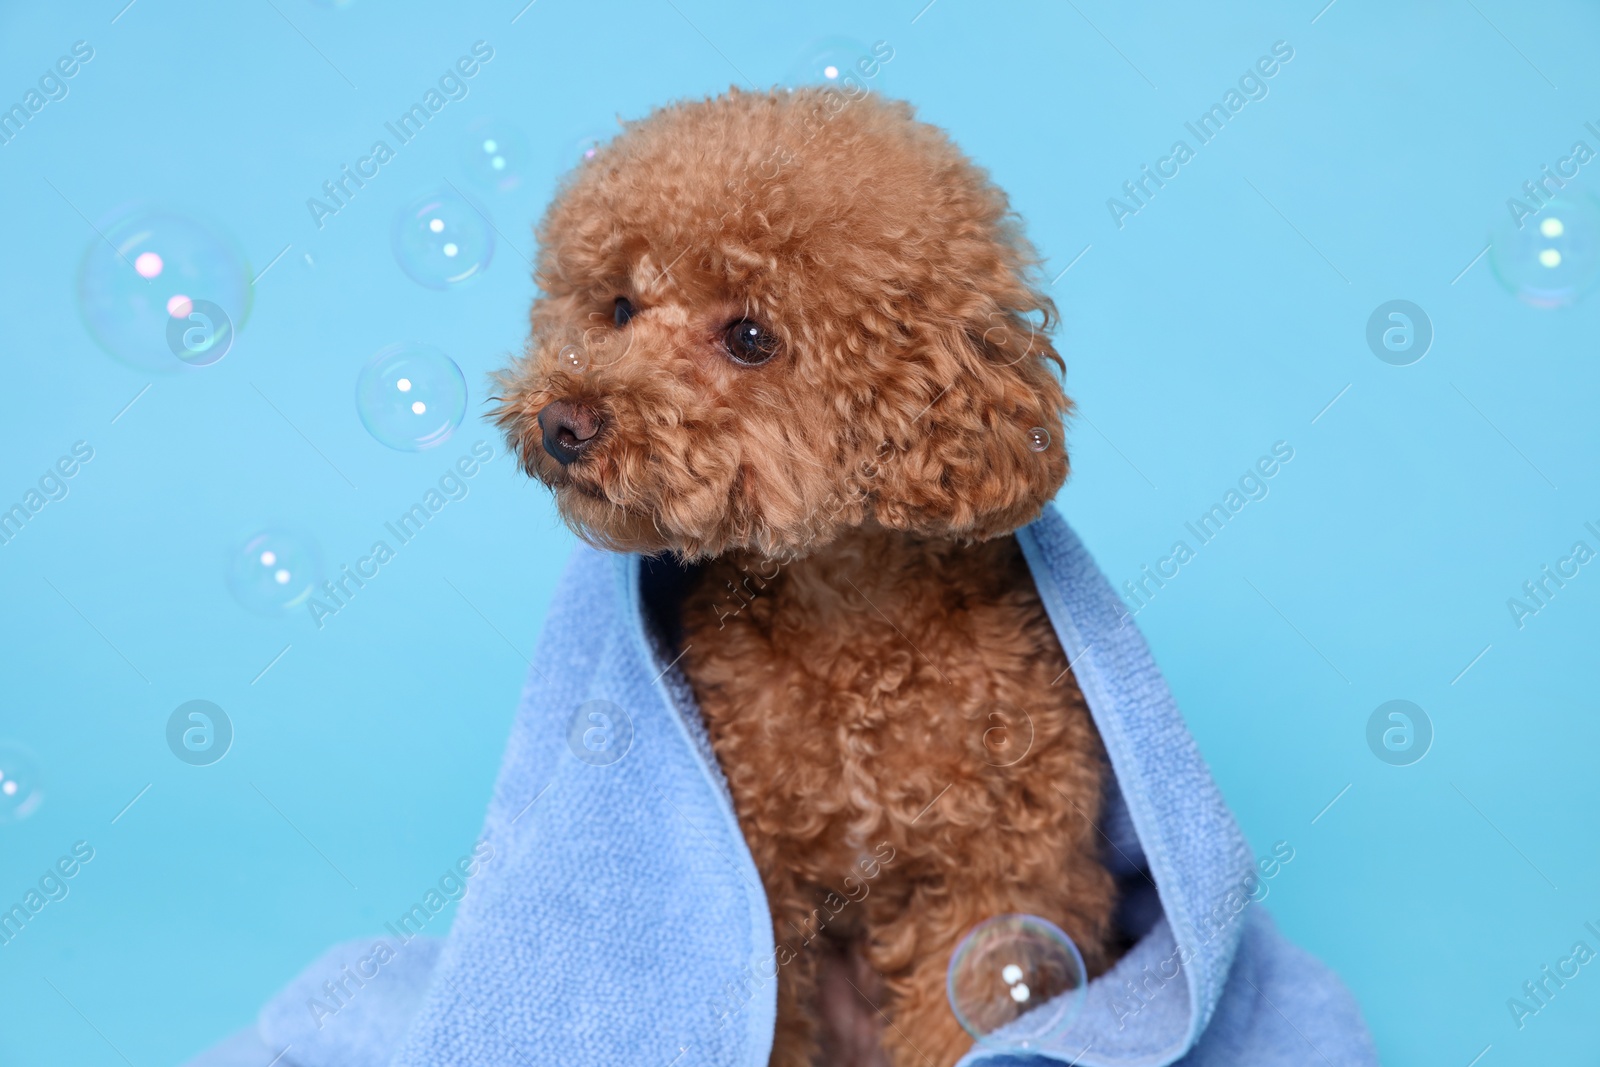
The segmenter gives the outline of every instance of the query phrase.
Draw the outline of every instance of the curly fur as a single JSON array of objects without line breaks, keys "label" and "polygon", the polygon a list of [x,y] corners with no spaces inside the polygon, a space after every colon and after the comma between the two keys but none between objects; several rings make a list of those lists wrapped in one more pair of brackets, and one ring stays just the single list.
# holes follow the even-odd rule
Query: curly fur
[{"label": "curly fur", "polygon": [[[1041,914],[1064,926],[1095,970],[1108,964],[1113,888],[1095,847],[1105,757],[1011,532],[1035,517],[1068,475],[1060,425],[1070,410],[1047,333],[1056,311],[1034,282],[1035,258],[1000,191],[947,138],[900,103],[808,90],[728,95],[669,106],[630,126],[569,178],[541,223],[529,349],[502,377],[498,419],[527,472],[552,487],[563,519],[594,544],[699,562],[698,580],[681,607],[686,669],[772,905],[781,963],[774,1063],[954,1064],[968,1043],[944,1000],[950,950],[976,922],[1008,911]],[[602,428],[578,460],[564,466],[544,450],[538,413],[559,399],[598,413]],[[720,345],[729,322],[756,319],[778,340],[777,356],[761,366],[738,365]],[[611,324],[618,296],[638,308],[626,326]]]}]

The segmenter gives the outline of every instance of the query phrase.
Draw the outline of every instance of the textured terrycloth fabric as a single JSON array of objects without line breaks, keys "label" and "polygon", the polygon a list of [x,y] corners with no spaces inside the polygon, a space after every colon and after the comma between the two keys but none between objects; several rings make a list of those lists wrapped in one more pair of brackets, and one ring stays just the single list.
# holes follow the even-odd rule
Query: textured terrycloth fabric
[{"label": "textured terrycloth fabric", "polygon": [[[451,932],[437,952],[424,938],[397,948],[397,960],[332,1016],[308,1006],[350,960],[372,952],[372,941],[343,945],[318,962],[263,1011],[255,1040],[240,1034],[193,1067],[264,1067],[274,1055],[287,1067],[483,1067],[489,1065],[760,1067],[767,1062],[775,1013],[775,951],[767,903],[689,689],[675,667],[677,637],[654,624],[651,605],[671,597],[672,565],[579,548],[568,566],[543,631],[483,833],[495,850],[463,900]],[[1105,743],[1115,777],[1103,822],[1107,860],[1125,892],[1118,921],[1139,940],[1113,970],[1091,983],[1082,1014],[1053,1047],[1025,1056],[976,1047],[963,1064],[1079,1063],[1089,1067],[1209,1067],[1322,1063],[1337,1067],[1376,1064],[1373,1048],[1354,1002],[1326,967],[1285,941],[1252,898],[1273,860],[1253,860],[1134,625],[1067,524],[1052,510],[1017,536]]]}]

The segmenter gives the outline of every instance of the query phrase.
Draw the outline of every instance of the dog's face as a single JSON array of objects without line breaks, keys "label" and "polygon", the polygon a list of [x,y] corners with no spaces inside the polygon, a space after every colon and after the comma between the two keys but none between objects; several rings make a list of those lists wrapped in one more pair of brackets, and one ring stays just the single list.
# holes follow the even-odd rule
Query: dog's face
[{"label": "dog's face", "polygon": [[527,472],[553,488],[562,516],[582,537],[606,547],[695,558],[746,547],[772,556],[805,554],[850,527],[866,524],[964,540],[993,537],[1032,520],[1068,473],[1060,422],[1070,409],[1054,371],[1061,363],[1044,336],[1055,309],[1028,281],[1033,259],[999,191],[937,129],[914,120],[906,105],[824,89],[765,94],[741,93],[669,107],[631,125],[569,178],[539,227],[538,287],[527,355],[501,375],[498,419]]}]

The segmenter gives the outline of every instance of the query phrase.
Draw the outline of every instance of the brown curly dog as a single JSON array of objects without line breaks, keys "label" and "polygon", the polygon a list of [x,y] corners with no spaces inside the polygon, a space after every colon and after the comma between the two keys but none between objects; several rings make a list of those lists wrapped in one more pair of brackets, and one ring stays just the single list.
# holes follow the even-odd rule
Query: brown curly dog
[{"label": "brown curly dog", "polygon": [[681,605],[684,662],[771,905],[780,971],[773,1064],[952,1065],[971,1044],[946,1002],[945,979],[953,948],[976,923],[1004,913],[1037,913],[1067,930],[1096,974],[1110,963],[1113,884],[1096,849],[1105,755],[1012,532],[1035,517],[1066,479],[1060,359],[1044,337],[1055,309],[1032,281],[1036,260],[999,190],[937,129],[875,95],[810,90],[727,95],[668,107],[634,123],[569,178],[543,220],[528,354],[502,375],[499,420],[528,473],[553,488],[562,517],[591,543],[696,563],[694,586]]}]

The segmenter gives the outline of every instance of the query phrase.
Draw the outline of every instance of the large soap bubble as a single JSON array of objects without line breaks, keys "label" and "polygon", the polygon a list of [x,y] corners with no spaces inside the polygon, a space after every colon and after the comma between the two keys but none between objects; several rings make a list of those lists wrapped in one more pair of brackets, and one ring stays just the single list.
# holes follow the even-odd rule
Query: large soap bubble
[{"label": "large soap bubble", "polygon": [[959,1022],[976,1041],[992,1047],[1021,1050],[1035,1049],[1064,1032],[1079,1015],[1086,995],[1088,981],[1083,958],[1069,936],[1052,922],[1034,915],[1010,914],[988,919],[969,932],[952,955],[947,981],[947,996]]}]

